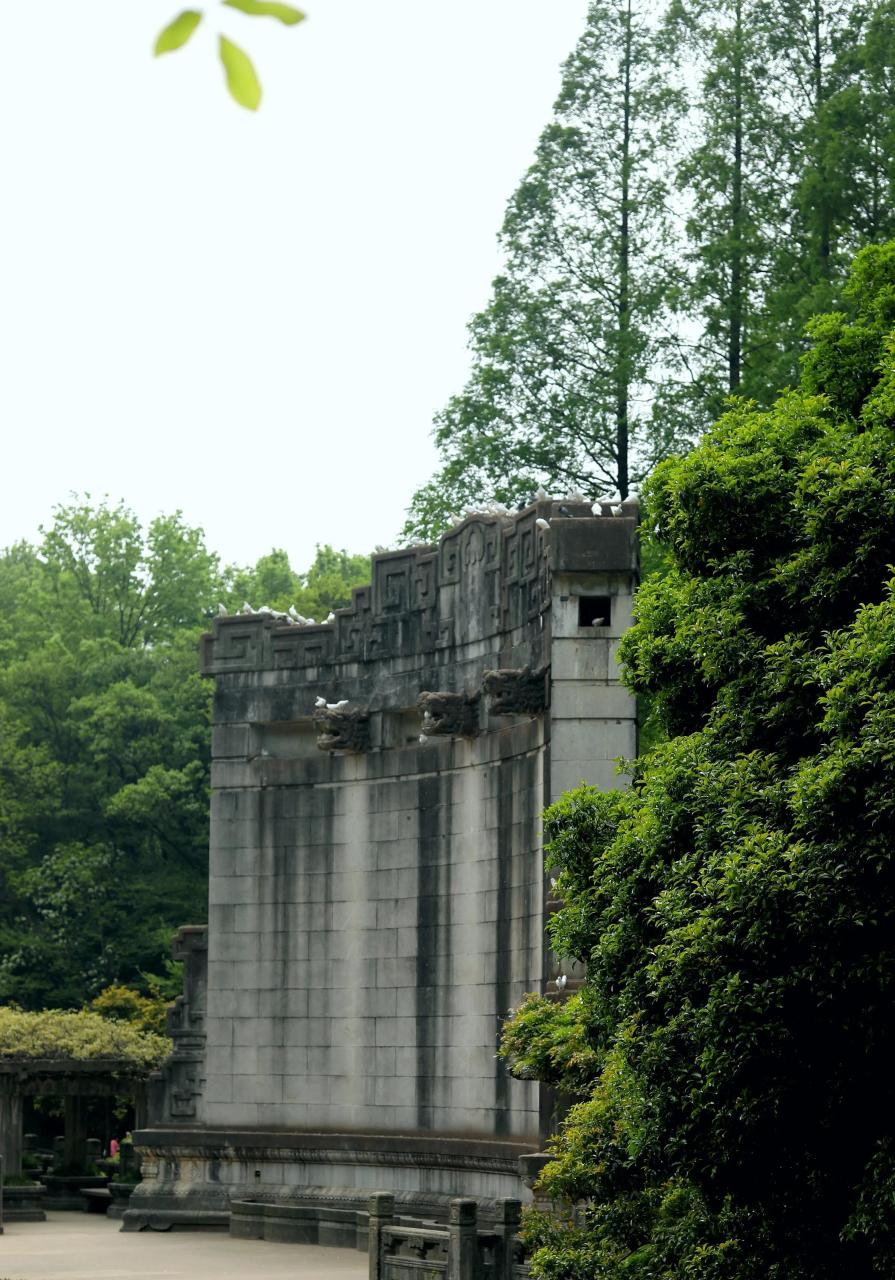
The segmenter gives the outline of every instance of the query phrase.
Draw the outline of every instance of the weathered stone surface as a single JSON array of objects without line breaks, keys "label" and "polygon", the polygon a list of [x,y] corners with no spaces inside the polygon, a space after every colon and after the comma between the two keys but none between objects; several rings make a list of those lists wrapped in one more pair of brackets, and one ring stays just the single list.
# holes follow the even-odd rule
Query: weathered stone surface
[{"label": "weathered stone surface", "polygon": [[[196,975],[180,1015],[184,1034],[153,1095],[154,1130],[138,1135],[144,1178],[127,1211],[125,1225],[185,1221],[226,1222],[231,1200],[266,1194],[305,1195],[309,1187],[343,1188],[355,1196],[378,1188],[444,1205],[451,1196],[505,1197],[520,1194],[518,1155],[541,1149],[546,1111],[536,1083],[511,1080],[495,1055],[503,1017],[530,990],[544,990],[561,969],[544,945],[545,902],[540,813],[572,780],[623,785],[612,762],[628,751],[635,732],[635,703],[620,687],[610,650],[626,626],[637,568],[634,519],[590,517],[586,505],[565,520],[545,501],[511,517],[469,518],[434,546],[374,557],[373,580],[329,626],[287,627],[260,615],[218,619],[203,643],[203,670],[215,679],[207,991]],[[610,614],[606,628],[580,627],[583,596]],[[332,721],[337,702],[362,713]],[[340,743],[318,750],[319,728]],[[420,741],[420,710],[430,718]]]}]

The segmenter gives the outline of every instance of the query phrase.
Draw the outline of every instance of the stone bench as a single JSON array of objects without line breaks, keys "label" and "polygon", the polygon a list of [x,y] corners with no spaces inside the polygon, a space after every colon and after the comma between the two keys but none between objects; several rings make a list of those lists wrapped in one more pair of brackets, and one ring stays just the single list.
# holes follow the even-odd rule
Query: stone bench
[{"label": "stone bench", "polygon": [[84,1201],[84,1208],[86,1213],[106,1214],[112,1201],[112,1196],[108,1188],[85,1188],[80,1191]]}]

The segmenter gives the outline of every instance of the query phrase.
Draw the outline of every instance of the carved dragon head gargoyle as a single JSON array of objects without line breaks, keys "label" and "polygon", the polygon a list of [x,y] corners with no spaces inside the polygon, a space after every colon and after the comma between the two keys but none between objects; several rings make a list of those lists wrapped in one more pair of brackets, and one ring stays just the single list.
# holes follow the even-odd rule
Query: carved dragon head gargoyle
[{"label": "carved dragon head gargoyle", "polygon": [[484,672],[483,691],[488,701],[488,711],[495,715],[535,715],[544,710],[547,704],[547,669],[542,667],[533,671],[527,666],[519,669],[502,669]]},{"label": "carved dragon head gargoyle", "polygon": [[313,719],[317,732],[317,747],[322,751],[334,751],[365,752],[369,747],[369,712],[363,707],[328,708],[323,707],[313,710]]},{"label": "carved dragon head gargoyle", "polygon": [[422,716],[422,731],[425,736],[472,736],[477,732],[478,722],[477,700],[458,693],[424,691],[419,696],[417,704]]}]

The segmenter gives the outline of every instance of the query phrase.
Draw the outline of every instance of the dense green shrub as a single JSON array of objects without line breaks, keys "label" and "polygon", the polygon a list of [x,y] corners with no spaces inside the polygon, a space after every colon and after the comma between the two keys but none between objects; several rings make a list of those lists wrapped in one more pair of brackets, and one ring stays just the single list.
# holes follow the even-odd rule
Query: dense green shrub
[{"label": "dense green shrub", "polygon": [[629,686],[649,700],[667,736],[635,765],[632,790],[605,796],[583,788],[547,811],[549,856],[565,905],[551,924],[555,949],[588,964],[584,993],[563,1007],[531,997],[506,1030],[505,1051],[518,1075],[544,1077],[574,1099],[542,1182],[551,1198],[580,1206],[573,1222],[533,1216],[534,1274],[552,1280],[856,1280],[895,1273],[895,843],[895,336],[895,244],[859,254],[848,292],[850,312],[816,320],[801,386],[767,412],[736,402],[692,455],[659,467],[647,492],[647,519],[672,559],[670,570],[645,584],[622,656]]},{"label": "dense green shrub", "polygon": [[123,1059],[129,1071],[149,1072],[159,1066],[171,1051],[171,1040],[154,1033],[143,1031],[127,1021],[107,1018],[88,1010],[73,1011],[49,1010],[33,1013],[7,1006],[0,1008],[0,1061],[38,1059],[69,1059],[77,1061],[100,1059]]}]

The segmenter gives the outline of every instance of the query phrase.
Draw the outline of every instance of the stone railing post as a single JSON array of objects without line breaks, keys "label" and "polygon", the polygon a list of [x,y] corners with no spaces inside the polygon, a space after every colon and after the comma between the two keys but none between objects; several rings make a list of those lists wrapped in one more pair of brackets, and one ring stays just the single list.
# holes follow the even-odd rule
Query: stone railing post
[{"label": "stone railing post", "polygon": [[477,1265],[478,1248],[477,1235],[477,1202],[472,1199],[451,1199],[449,1209],[449,1246],[447,1280],[475,1280]]},{"label": "stone railing post", "polygon": [[519,1200],[506,1198],[498,1201],[495,1219],[495,1230],[500,1239],[500,1245],[497,1266],[497,1280],[513,1280],[514,1254],[514,1239],[520,1229],[522,1205]]},{"label": "stone railing post", "polygon": [[556,1158],[552,1155],[544,1152],[536,1152],[519,1157],[518,1164],[521,1179],[523,1184],[533,1192],[535,1208],[544,1209],[549,1208],[549,1202],[543,1194],[537,1187],[537,1183],[544,1168]]},{"label": "stone railing post", "polygon": [[368,1244],[369,1280],[381,1280],[382,1236],[382,1229],[394,1219],[394,1196],[389,1193],[374,1193],[368,1199],[369,1227]]}]

